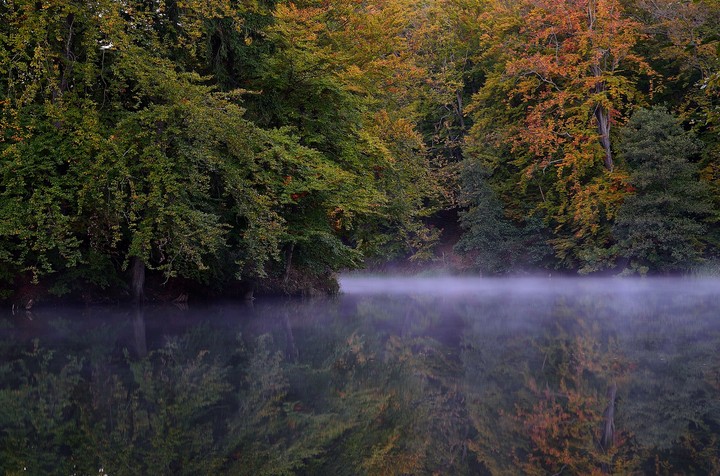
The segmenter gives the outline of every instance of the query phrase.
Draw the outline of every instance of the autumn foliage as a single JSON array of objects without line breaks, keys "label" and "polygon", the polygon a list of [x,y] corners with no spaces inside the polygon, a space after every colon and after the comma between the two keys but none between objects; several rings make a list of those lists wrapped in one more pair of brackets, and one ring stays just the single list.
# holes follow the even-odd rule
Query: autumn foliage
[{"label": "autumn foliage", "polygon": [[[253,2],[156,0],[149,2],[115,0],[36,2],[21,0],[0,4],[0,177],[0,274],[7,297],[15,287],[33,283],[58,295],[103,294],[112,288],[124,296],[132,262],[148,272],[151,281],[188,280],[204,292],[242,287],[299,292],[303,275],[331,283],[334,272],[374,261],[436,259],[435,243],[455,241],[477,271],[498,272],[527,267],[560,268],[585,273],[621,268],[631,259],[613,231],[623,201],[639,190],[631,182],[634,164],[618,150],[620,133],[635,110],[661,103],[706,145],[688,158],[711,193],[712,210],[694,219],[693,229],[715,223],[720,202],[717,129],[719,9],[716,2],[588,0],[381,1],[370,4],[352,0]],[[661,265],[645,271],[681,271],[717,258],[717,227],[694,247],[703,252],[690,264]],[[464,173],[469,171],[482,179],[473,186]],[[507,259],[494,259],[494,241]]]}]

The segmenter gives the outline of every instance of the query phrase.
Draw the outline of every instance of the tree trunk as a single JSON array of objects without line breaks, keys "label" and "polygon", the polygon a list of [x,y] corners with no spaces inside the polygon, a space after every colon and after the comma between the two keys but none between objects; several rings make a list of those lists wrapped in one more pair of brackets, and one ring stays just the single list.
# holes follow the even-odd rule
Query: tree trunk
[{"label": "tree trunk", "polygon": [[286,267],[284,275],[283,283],[285,284],[288,282],[292,268],[292,262],[295,244],[291,242],[290,246],[286,252]]},{"label": "tree trunk", "polygon": [[144,262],[138,257],[136,256],[132,258],[132,275],[131,290],[133,303],[139,305],[144,302],[145,265]]},{"label": "tree trunk", "polygon": [[604,165],[609,171],[613,171],[614,166],[610,141],[610,120],[608,111],[599,105],[595,109],[595,119],[596,117],[598,131],[600,135],[600,141],[605,151],[605,156]]},{"label": "tree trunk", "polygon": [[[598,103],[595,107],[594,115],[597,123],[597,129],[600,136],[600,141],[605,153],[604,164],[606,169],[612,172],[614,167],[610,139],[610,114],[609,110]],[[594,88],[594,93],[599,94],[606,92],[606,83],[602,80],[603,70],[599,63],[591,67],[592,72],[597,81]],[[591,20],[591,30],[594,19],[594,5],[591,10],[589,6],[589,12],[592,11],[590,16]],[[608,54],[603,52],[603,55]]]},{"label": "tree trunk", "polygon": [[464,119],[463,104],[462,92],[458,90],[456,93],[457,104],[456,107],[456,113],[458,118],[460,122],[461,129],[464,131],[466,127]]},{"label": "tree trunk", "polygon": [[75,18],[74,14],[71,13],[67,15],[65,22],[68,32],[63,53],[64,57],[64,62],[60,62],[59,66],[60,66],[62,73],[59,86],[53,89],[52,94],[52,102],[55,103],[69,88],[70,82],[70,78],[75,60],[75,57],[72,51],[72,45],[74,32],[73,30]]}]

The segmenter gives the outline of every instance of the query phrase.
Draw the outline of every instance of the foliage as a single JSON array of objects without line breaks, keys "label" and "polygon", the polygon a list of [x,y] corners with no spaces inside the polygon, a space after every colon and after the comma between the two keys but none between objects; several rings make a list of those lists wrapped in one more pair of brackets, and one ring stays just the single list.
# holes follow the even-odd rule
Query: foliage
[{"label": "foliage", "polygon": [[[0,71],[2,182],[0,212],[0,274],[7,290],[33,281],[58,294],[119,287],[133,258],[164,280],[179,277],[220,289],[240,280],[248,283],[274,277],[298,266],[311,276],[323,276],[338,269],[357,267],[367,253],[380,251],[373,243],[402,243],[403,252],[422,254],[434,237],[421,223],[427,198],[436,193],[424,160],[423,145],[411,121],[385,111],[379,100],[397,97],[380,89],[364,90],[377,80],[390,81],[403,67],[403,62],[385,63],[378,58],[399,44],[407,11],[389,7],[382,20],[393,26],[383,38],[367,37],[363,46],[349,38],[369,17],[346,1],[330,6],[265,5],[214,0],[210,2],[79,2],[65,0],[44,6],[33,2],[12,2],[2,6]],[[354,24],[340,25],[335,15],[346,9]]]},{"label": "foliage", "polygon": [[[664,103],[704,145],[701,156],[691,158],[709,189],[711,209],[720,206],[718,151],[718,5],[715,1],[621,0],[522,1],[394,0],[369,4],[350,0],[238,2],[228,0],[76,1],[35,2],[20,0],[0,4],[0,295],[21,303],[31,294],[51,293],[87,300],[127,296],[131,262],[146,270],[155,288],[170,281],[207,294],[249,288],[297,293],[330,281],[337,270],[360,267],[368,256],[375,261],[433,259],[434,245],[444,239],[478,260],[475,267],[485,273],[536,267],[557,267],[590,274],[638,261],[637,268],[665,271],[701,255],[715,255],[720,237],[712,220],[707,221],[705,251],[695,242],[666,269],[659,260],[632,257],[629,248],[654,245],[619,243],[627,225],[617,213],[637,200],[636,166],[622,154],[620,130],[633,109]],[[689,225],[675,229],[688,242],[700,231]],[[670,180],[681,189],[686,180],[681,173]],[[447,223],[447,216],[457,216],[461,223]]]},{"label": "foliage", "polygon": [[456,250],[475,256],[474,269],[486,274],[493,274],[516,271],[522,266],[542,266],[552,251],[538,236],[542,237],[542,232],[534,228],[538,220],[531,218],[525,221],[523,229],[516,225],[507,217],[502,203],[497,197],[489,184],[489,173],[476,161],[465,159],[460,175],[462,189],[459,198],[459,205],[466,207],[459,215],[461,226],[466,230],[456,245]]},{"label": "foliage", "polygon": [[503,2],[492,2],[489,10],[479,21],[485,45],[481,58],[492,58],[485,83],[479,90],[469,107],[476,121],[469,135],[470,145],[483,142],[501,148],[496,161],[490,167],[495,182],[508,181],[502,186],[521,213],[541,213],[553,230],[552,242],[561,264],[586,271],[594,271],[612,265],[613,255],[601,256],[612,242],[608,223],[613,219],[624,194],[624,173],[615,171],[611,140],[611,125],[621,119],[623,110],[639,96],[631,76],[649,72],[645,61],[633,52],[633,47],[642,37],[637,23],[626,15],[620,3],[613,1],[542,2],[528,1],[510,6]]},{"label": "foliage", "polygon": [[668,271],[686,270],[701,259],[705,242],[706,225],[702,222],[708,218],[712,210],[707,186],[698,181],[696,167],[688,161],[698,149],[698,142],[689,134],[684,132],[674,117],[660,107],[647,110],[638,110],[623,131],[622,153],[631,170],[630,183],[634,190],[633,194],[626,198],[619,212],[615,227],[621,254],[630,260],[629,269],[644,273],[649,270]]}]

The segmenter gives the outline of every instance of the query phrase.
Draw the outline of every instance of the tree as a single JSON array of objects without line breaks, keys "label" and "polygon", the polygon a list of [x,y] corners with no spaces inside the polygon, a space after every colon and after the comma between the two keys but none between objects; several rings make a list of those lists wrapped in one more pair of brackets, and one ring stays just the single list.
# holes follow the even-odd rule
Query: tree
[{"label": "tree", "polygon": [[631,79],[622,74],[624,68],[633,67],[638,70],[647,69],[645,62],[631,51],[641,36],[637,22],[625,16],[622,6],[617,0],[574,0],[566,2],[555,2],[543,0],[528,0],[520,7],[528,22],[520,31],[510,58],[505,67],[505,72],[515,80],[514,97],[526,105],[526,114],[516,142],[528,147],[538,160],[540,168],[556,162],[559,169],[570,168],[580,175],[596,158],[592,145],[599,141],[603,151],[603,165],[611,172],[614,167],[610,138],[611,121],[618,116],[625,101],[632,99],[635,93]]},{"label": "tree", "polygon": [[[326,14],[320,9],[300,10],[291,6],[277,7],[272,24],[263,32],[274,48],[243,53],[262,55],[257,71],[265,75],[257,95],[227,88],[247,80],[220,66],[211,54],[220,34],[243,38],[243,14],[263,14],[222,0],[206,2],[118,2],[107,0],[90,4],[68,0],[45,6],[24,1],[1,5],[7,22],[0,27],[0,43],[6,48],[0,57],[3,140],[0,144],[2,184],[0,210],[0,274],[8,290],[30,281],[49,287],[57,294],[116,285],[132,266],[133,292],[139,300],[146,268],[162,279],[181,277],[219,289],[239,279],[250,282],[280,276],[297,263],[307,271],[305,282],[343,267],[356,267],[361,259],[357,230],[363,218],[381,215],[412,223],[422,202],[421,179],[406,203],[395,212],[388,204],[390,192],[427,173],[413,161],[396,167],[396,160],[415,159],[423,147],[409,124],[395,117],[385,129],[364,127],[367,104],[342,74],[349,67],[321,34]],[[269,119],[261,117],[254,95],[268,102]],[[386,184],[377,179],[382,169],[399,169]],[[242,95],[249,99],[250,114],[242,105]],[[219,79],[200,74],[209,72],[223,73]]]},{"label": "tree", "polygon": [[514,228],[505,218],[502,205],[497,199],[485,180],[486,176],[480,167],[467,164],[461,174],[463,192],[460,203],[468,208],[460,213],[460,223],[466,231],[456,246],[459,251],[474,251],[477,255],[475,263],[479,270],[490,273],[506,270],[512,266],[513,262],[512,243]]},{"label": "tree", "polygon": [[[427,256],[428,247],[438,235],[422,223],[437,195],[437,187],[430,172],[424,145],[414,126],[412,96],[414,86],[423,71],[415,65],[406,45],[405,37],[412,28],[412,0],[365,5],[345,0],[330,2],[302,2],[278,5],[273,14],[274,22],[266,29],[266,37],[275,47],[263,57],[258,76],[251,81],[251,88],[261,92],[247,96],[248,113],[265,127],[287,127],[296,134],[301,144],[319,151],[330,162],[354,173],[354,181],[345,181],[346,202],[331,209],[336,234],[368,256]],[[298,264],[308,254],[316,252],[326,255],[329,250],[322,251],[322,241],[295,239],[299,246],[287,245],[285,255]],[[290,217],[299,236],[313,218],[293,212]]]},{"label": "tree", "polygon": [[[710,0],[687,2],[672,2],[667,0],[649,1],[638,1],[641,10],[646,16],[647,29],[654,34],[646,48],[652,52],[651,60],[656,68],[663,73],[657,85],[656,101],[667,102],[683,121],[695,131],[704,144],[702,160],[698,164],[702,178],[712,189],[712,196],[716,208],[720,205],[720,171],[718,131],[720,120],[718,113],[718,100],[720,96],[720,56],[717,51],[720,46],[720,3]],[[718,238],[714,229],[709,229],[709,233],[715,233],[715,244]]]},{"label": "tree", "polygon": [[706,230],[705,221],[712,213],[708,186],[698,180],[696,167],[689,160],[699,149],[699,142],[690,134],[685,132],[673,116],[660,107],[638,110],[623,130],[621,148],[623,156],[631,168],[630,182],[635,192],[627,197],[620,209],[614,229],[618,239],[621,254],[630,261],[628,270],[644,273],[653,270],[668,272],[686,270],[701,260],[705,243],[704,237]]},{"label": "tree", "polygon": [[606,253],[612,243],[608,223],[612,220],[625,192],[623,171],[615,171],[611,140],[611,125],[622,119],[623,110],[638,99],[634,81],[640,71],[650,73],[645,61],[632,51],[642,36],[638,23],[625,14],[622,4],[615,0],[576,0],[565,2],[527,0],[519,3],[494,2],[480,21],[484,47],[481,58],[493,58],[494,67],[470,106],[475,122],[468,138],[469,148],[476,148],[476,144],[492,144],[499,148],[499,160],[489,165],[495,182],[503,181],[501,196],[511,195],[514,202],[510,213],[524,216],[535,214],[542,216],[556,235],[552,243],[563,266],[592,271],[611,265],[613,257]]},{"label": "tree", "polygon": [[641,19],[646,36],[643,47],[647,60],[658,73],[649,92],[655,100],[665,101],[677,107],[687,119],[699,119],[703,112],[707,113],[708,105],[707,88],[710,84],[718,68],[718,21],[720,17],[720,9],[716,2],[706,0],[677,2],[670,0],[637,0],[634,4],[637,13],[637,17]]},{"label": "tree", "polygon": [[541,266],[552,250],[544,242],[545,235],[538,228],[537,220],[531,218],[524,221],[521,227],[512,222],[506,215],[504,206],[488,183],[488,171],[476,160],[467,159],[461,163],[459,204],[462,208],[459,214],[460,224],[465,231],[456,245],[455,249],[474,257],[474,268],[482,273],[493,274],[517,270],[522,267]]},{"label": "tree", "polygon": [[[103,229],[92,209],[112,194],[89,197],[86,189],[111,170],[101,170],[99,176],[92,173],[102,154],[107,154],[115,137],[108,123],[122,121],[123,112],[131,114],[141,108],[127,107],[129,95],[122,97],[118,90],[134,89],[137,94],[136,84],[128,87],[126,80],[138,79],[122,72],[124,54],[139,51],[132,49],[133,42],[141,42],[140,35],[130,36],[130,21],[122,22],[113,2],[103,2],[89,6],[79,2],[67,1],[44,6],[27,2],[16,2],[5,6],[11,33],[2,36],[2,42],[11,54],[3,60],[4,80],[3,120],[15,133],[2,146],[4,179],[2,217],[7,226],[2,230],[4,265],[21,281],[27,275],[36,282],[40,276],[55,274],[54,292],[61,293],[68,291],[62,271],[76,279],[75,287],[84,281],[105,287],[112,283],[112,254],[107,251],[116,246],[121,237],[119,228]],[[150,59],[148,67],[168,65]],[[131,20],[141,22],[147,18],[140,13]],[[71,271],[83,268],[87,271],[79,276]],[[163,129],[159,122],[151,126],[152,130]],[[167,76],[157,69],[159,82]],[[120,216],[121,210],[111,210]],[[124,158],[130,150],[123,150]]]}]

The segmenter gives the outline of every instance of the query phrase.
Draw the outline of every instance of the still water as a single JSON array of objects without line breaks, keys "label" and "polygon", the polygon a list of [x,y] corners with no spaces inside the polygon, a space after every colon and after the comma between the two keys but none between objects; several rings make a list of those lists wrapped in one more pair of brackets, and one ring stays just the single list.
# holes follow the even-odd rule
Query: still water
[{"label": "still water", "polygon": [[222,304],[179,307],[42,309],[32,313],[0,313],[0,474],[120,475],[243,474],[259,475],[606,474],[720,474],[720,281],[655,279],[633,280],[482,279],[344,277],[341,296],[332,299],[256,301],[252,304]]}]

